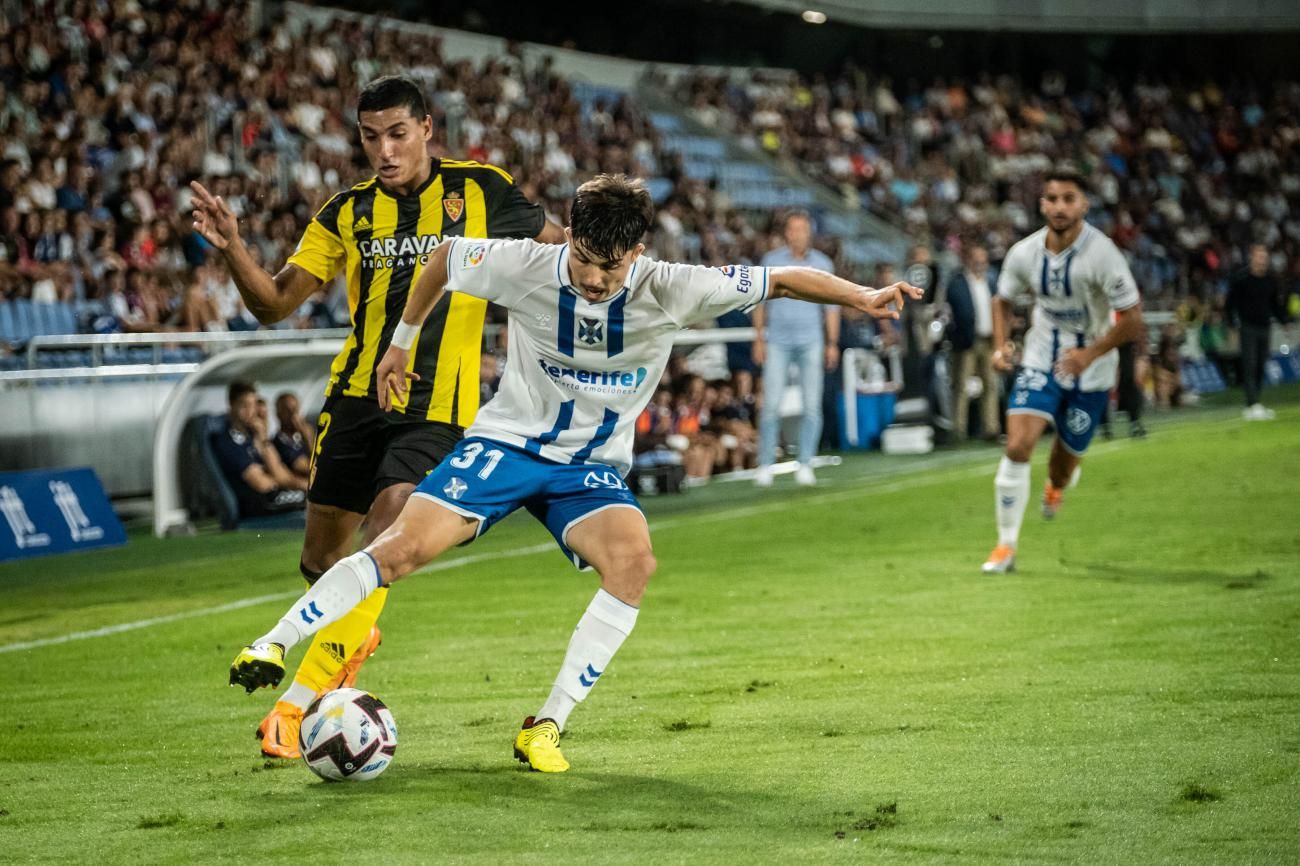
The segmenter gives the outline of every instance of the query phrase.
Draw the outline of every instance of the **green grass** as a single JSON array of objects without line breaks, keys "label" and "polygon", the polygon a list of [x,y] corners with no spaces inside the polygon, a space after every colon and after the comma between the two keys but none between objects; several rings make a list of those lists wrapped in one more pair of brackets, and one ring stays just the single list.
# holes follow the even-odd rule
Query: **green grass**
[{"label": "green grass", "polygon": [[[394,709],[402,737],[394,767],[372,784],[325,785],[299,765],[261,760],[251,732],[269,702],[225,687],[226,667],[240,644],[268,628],[289,598],[109,636],[0,654],[0,860],[15,862],[737,863],[890,862],[1274,863],[1300,861],[1300,511],[1300,393],[1290,391],[1272,424],[1244,424],[1231,407],[1155,422],[1151,440],[1098,445],[1055,524],[1028,515],[1017,575],[986,579],[977,570],[992,541],[992,450],[973,448],[920,461],[861,456],[823,474],[819,489],[796,492],[787,480],[763,495],[742,484],[718,484],[669,500],[648,500],[660,564],[637,629],[565,735],[572,771],[560,777],[524,773],[509,755],[514,728],[545,696],[573,626],[595,587],[551,549],[421,575],[395,589],[384,618],[385,644],[361,679]],[[137,536],[122,550],[0,566],[0,646],[295,590],[298,539],[271,532],[160,541]],[[506,553],[548,540],[528,518],[511,520],[458,556]]]}]

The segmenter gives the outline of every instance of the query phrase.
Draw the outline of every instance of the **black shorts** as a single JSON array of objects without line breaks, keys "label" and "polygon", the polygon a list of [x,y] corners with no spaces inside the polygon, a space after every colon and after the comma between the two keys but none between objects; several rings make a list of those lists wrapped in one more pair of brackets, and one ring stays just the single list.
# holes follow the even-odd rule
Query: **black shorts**
[{"label": "black shorts", "polygon": [[452,451],[463,437],[463,428],[447,423],[407,419],[401,414],[383,412],[374,399],[336,396],[327,399],[319,419],[317,436],[312,455],[308,502],[335,507],[365,515],[380,491],[397,483],[417,484]]}]

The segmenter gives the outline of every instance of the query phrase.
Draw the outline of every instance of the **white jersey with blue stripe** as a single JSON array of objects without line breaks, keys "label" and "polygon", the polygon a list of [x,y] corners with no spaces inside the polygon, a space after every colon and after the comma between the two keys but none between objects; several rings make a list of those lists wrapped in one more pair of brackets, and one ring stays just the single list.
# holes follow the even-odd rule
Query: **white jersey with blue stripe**
[{"label": "white jersey with blue stripe", "polygon": [[[1045,249],[1046,227],[1019,241],[1008,252],[998,276],[998,295],[1010,301],[1033,300],[1034,307],[1022,359],[1023,366],[1051,373],[1062,351],[1091,344],[1112,327],[1112,313],[1134,307],[1140,300],[1135,280],[1122,253],[1104,233],[1086,222],[1074,243],[1057,255]],[[1092,363],[1080,376],[1080,391],[1108,391],[1115,383],[1118,361],[1117,351],[1113,350]],[[1071,389],[1076,383],[1061,381],[1061,385]]]},{"label": "white jersey with blue stripe", "polygon": [[708,321],[726,312],[751,309],[767,297],[768,269],[741,265],[718,268],[658,262],[641,255],[630,268],[624,289],[607,300],[591,304],[569,283],[569,246],[543,245],[530,240],[486,240],[454,238],[448,257],[449,290],[467,293],[504,306],[508,311],[509,356],[497,394],[480,412],[466,434],[513,444],[557,463],[606,463],[625,475],[631,469],[635,420],[651,399],[664,373],[676,333],[687,326]]}]

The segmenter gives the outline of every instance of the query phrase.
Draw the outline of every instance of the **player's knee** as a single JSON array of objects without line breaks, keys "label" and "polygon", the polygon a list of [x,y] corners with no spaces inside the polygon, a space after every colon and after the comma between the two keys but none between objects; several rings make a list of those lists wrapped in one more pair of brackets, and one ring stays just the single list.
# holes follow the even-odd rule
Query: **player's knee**
[{"label": "player's knee", "polygon": [[311,567],[307,564],[305,555],[300,561],[300,571],[310,587],[314,585],[324,573],[325,569],[318,569]]},{"label": "player's knee", "polygon": [[617,553],[613,558],[606,579],[632,590],[642,591],[657,568],[657,561],[651,550],[647,547]]},{"label": "player's knee", "polygon": [[1009,439],[1005,453],[1008,458],[1013,462],[1022,463],[1027,462],[1032,458],[1033,444],[1032,440],[1016,439]]},{"label": "player's knee", "polygon": [[387,585],[408,575],[421,566],[427,560],[421,559],[418,543],[408,539],[391,539],[384,543],[384,536],[379,541],[366,548],[366,552],[371,554],[380,570],[382,582]]}]

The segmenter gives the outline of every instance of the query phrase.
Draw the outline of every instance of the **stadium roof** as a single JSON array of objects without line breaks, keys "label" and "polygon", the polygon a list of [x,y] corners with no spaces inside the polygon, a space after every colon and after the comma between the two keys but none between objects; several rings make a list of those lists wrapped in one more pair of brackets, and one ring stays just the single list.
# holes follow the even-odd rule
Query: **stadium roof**
[{"label": "stadium roof", "polygon": [[1171,0],[742,0],[744,5],[797,14],[810,12],[805,21],[824,13],[827,22],[873,27],[913,29],[930,28],[949,30],[1011,30],[1045,32],[1095,32],[1099,33],[1190,32],[1204,33],[1273,30],[1300,30],[1300,4],[1292,0]]}]

